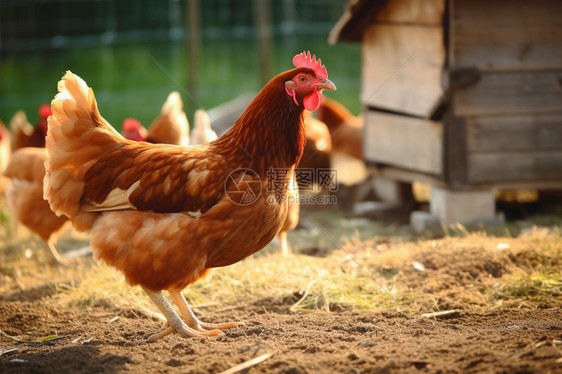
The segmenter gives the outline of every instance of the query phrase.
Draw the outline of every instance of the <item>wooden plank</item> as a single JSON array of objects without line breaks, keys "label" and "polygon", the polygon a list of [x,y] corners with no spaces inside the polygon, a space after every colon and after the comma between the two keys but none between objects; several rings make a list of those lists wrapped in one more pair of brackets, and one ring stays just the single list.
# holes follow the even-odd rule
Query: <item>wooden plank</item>
[{"label": "wooden plank", "polygon": [[562,70],[557,71],[488,73],[483,73],[481,79],[475,84],[454,90],[453,98],[455,114],[457,116],[490,115],[503,114],[560,112],[562,108]]},{"label": "wooden plank", "polygon": [[442,86],[448,90],[460,88],[471,85],[477,83],[480,79],[482,75],[481,71],[475,67],[458,67],[456,68],[447,68],[444,72],[442,76]]},{"label": "wooden plank", "polygon": [[443,29],[439,26],[409,26],[385,24],[376,24],[371,26],[365,31],[363,43],[362,85],[361,99],[365,105],[423,117],[430,118],[442,99],[441,74],[445,58],[445,52],[443,42]]},{"label": "wooden plank", "polygon": [[367,161],[397,166],[422,172],[437,174],[443,173],[443,131],[441,123],[422,119],[384,113],[368,110],[366,114],[365,127],[364,156]]},{"label": "wooden plank", "polygon": [[478,117],[471,117],[467,119],[467,147],[469,152],[514,151],[538,151],[557,150],[562,151],[562,113],[554,114]]},{"label": "wooden plank", "polygon": [[405,23],[412,24],[437,25],[441,25],[445,4],[445,0],[426,0],[422,1],[402,0],[394,0],[387,3],[375,16],[375,22]]},{"label": "wooden plank", "polygon": [[[529,179],[525,180],[521,179],[515,180],[508,180],[481,182],[475,182],[456,187],[461,189],[488,188],[494,188],[502,190],[519,190],[523,189],[556,190],[562,189],[562,179]],[[407,182],[417,182],[429,184],[433,186],[439,186],[445,188],[450,186],[442,180],[429,174],[421,173],[405,169],[389,166],[385,166],[368,163],[370,169],[374,174],[374,176],[391,180]]]},{"label": "wooden plank", "polygon": [[445,187],[448,185],[441,179],[432,174],[422,173],[402,168],[377,164],[367,161],[366,163],[370,171],[372,171],[374,176],[394,181],[409,182],[418,182],[438,186]]},{"label": "wooden plank", "polygon": [[559,24],[562,17],[562,2],[558,0],[537,0],[533,1],[523,0],[500,1],[478,0],[452,0],[450,10],[451,40],[449,54],[451,66],[476,66],[482,70],[495,71],[517,70],[562,69],[562,29]]},{"label": "wooden plank", "polygon": [[562,190],[562,180],[558,179],[554,180],[554,179],[549,180],[541,179],[529,179],[525,180],[518,180],[502,181],[498,181],[494,183],[483,184],[479,184],[479,186],[484,185],[500,190],[522,190],[526,189],[547,190]]},{"label": "wooden plank", "polygon": [[491,22],[498,28],[514,26],[525,27],[531,25],[538,25],[546,23],[559,26],[561,18],[562,7],[559,0],[497,0],[493,1],[485,0],[450,0],[450,9],[452,15],[462,28],[467,27],[471,27],[475,29],[490,26]]},{"label": "wooden plank", "polygon": [[499,183],[507,181],[516,181],[540,179],[545,180],[554,180],[558,181],[562,180],[562,151],[555,151],[551,152],[508,152],[476,153],[468,155],[468,180],[472,183],[487,182]]}]

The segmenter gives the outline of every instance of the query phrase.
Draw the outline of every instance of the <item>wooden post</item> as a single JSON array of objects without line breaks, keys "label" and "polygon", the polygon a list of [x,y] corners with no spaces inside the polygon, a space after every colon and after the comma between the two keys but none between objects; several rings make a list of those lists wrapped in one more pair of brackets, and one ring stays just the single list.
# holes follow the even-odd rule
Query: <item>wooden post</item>
[{"label": "wooden post", "polygon": [[262,85],[264,85],[272,78],[271,67],[272,45],[272,33],[271,0],[254,0],[254,13],[256,18],[255,20],[258,43],[260,71],[261,75]]},{"label": "wooden post", "polygon": [[193,97],[197,97],[199,81],[198,83],[199,66],[201,57],[201,28],[200,24],[201,10],[201,0],[186,0],[187,4],[186,5],[187,10],[186,19],[188,60],[188,64],[189,68],[188,73],[188,89]]}]

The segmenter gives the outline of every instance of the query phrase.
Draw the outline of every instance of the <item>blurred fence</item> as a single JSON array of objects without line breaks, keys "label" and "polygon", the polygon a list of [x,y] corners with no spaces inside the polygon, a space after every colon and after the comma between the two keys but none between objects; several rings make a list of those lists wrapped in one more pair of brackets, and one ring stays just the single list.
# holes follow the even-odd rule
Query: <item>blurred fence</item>
[{"label": "blurred fence", "polygon": [[101,43],[105,44],[172,40],[185,39],[185,25],[190,2],[196,2],[200,11],[198,15],[202,39],[230,38],[235,37],[245,38],[253,36],[256,32],[256,3],[263,3],[268,7],[274,35],[315,34],[326,34],[342,13],[347,0],[283,0],[279,1],[261,0],[164,0],[1,0],[0,5],[0,30],[1,50],[3,54],[15,51],[66,47],[69,48]]},{"label": "blurred fence", "polygon": [[33,122],[39,104],[51,100],[56,90],[56,83],[66,70],[71,70],[84,78],[94,89],[101,112],[114,126],[119,127],[123,118],[133,116],[148,126],[171,90],[181,91],[189,118],[196,108],[211,108],[244,93],[255,93],[262,87],[265,80],[291,67],[292,56],[304,50],[310,50],[321,57],[338,89],[333,95],[355,112],[359,112],[359,79],[360,49],[358,45],[339,44],[335,46],[327,45],[327,35],[343,12],[346,0],[159,0],[0,0],[0,119],[7,123],[16,110],[24,109]]}]

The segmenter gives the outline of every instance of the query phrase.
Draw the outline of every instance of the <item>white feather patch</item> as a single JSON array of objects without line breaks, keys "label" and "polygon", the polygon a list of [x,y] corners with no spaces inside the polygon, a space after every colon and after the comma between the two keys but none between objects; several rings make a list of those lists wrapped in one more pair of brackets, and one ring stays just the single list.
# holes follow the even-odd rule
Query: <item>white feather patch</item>
[{"label": "white feather patch", "polygon": [[88,201],[81,203],[81,210],[86,212],[105,211],[115,210],[132,209],[136,208],[130,203],[129,198],[136,188],[140,185],[140,180],[131,185],[127,190],[125,190],[118,188],[111,190],[106,199],[102,202],[98,204]]},{"label": "white feather patch", "polygon": [[201,213],[202,214],[200,210],[196,210],[198,211],[188,211],[187,214],[193,218],[199,218],[200,215],[201,217]]}]

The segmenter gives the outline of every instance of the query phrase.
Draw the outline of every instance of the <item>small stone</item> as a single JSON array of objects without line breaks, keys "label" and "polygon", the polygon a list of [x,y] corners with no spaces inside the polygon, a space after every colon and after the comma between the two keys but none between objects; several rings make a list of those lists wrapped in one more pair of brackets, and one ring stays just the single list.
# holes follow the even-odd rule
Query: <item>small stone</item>
[{"label": "small stone", "polygon": [[185,364],[181,361],[173,358],[169,360],[166,363],[167,366],[176,367],[182,366]]}]

